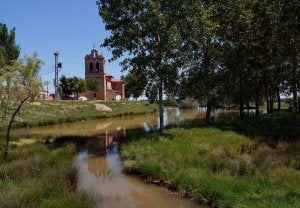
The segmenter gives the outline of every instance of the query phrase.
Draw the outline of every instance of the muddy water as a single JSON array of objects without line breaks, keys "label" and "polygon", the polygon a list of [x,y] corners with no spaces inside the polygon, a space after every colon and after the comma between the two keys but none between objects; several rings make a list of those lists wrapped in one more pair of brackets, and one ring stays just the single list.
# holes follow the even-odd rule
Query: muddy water
[{"label": "muddy water", "polygon": [[[170,193],[165,189],[152,184],[148,184],[139,178],[133,176],[127,175],[122,172],[122,164],[119,155],[119,142],[126,138],[126,134],[128,130],[137,129],[142,129],[146,131],[158,128],[158,115],[151,115],[135,116],[123,118],[113,118],[101,120],[80,122],[76,123],[51,126],[28,129],[21,129],[13,132],[14,136],[26,135],[28,136],[33,135],[57,137],[66,136],[80,136],[88,138],[86,143],[82,150],[74,160],[74,165],[79,169],[78,186],[78,191],[82,191],[86,192],[96,200],[96,207],[107,208],[195,208],[201,206],[190,200],[182,198],[180,196]],[[177,109],[166,109],[165,114],[165,125],[172,124],[178,124],[203,118],[204,115],[198,110],[187,110],[181,111]]]},{"label": "muddy water", "polygon": [[[180,208],[196,208],[200,206],[194,202],[169,193],[165,190],[157,186],[150,184],[148,184],[136,177],[124,174],[122,171],[122,165],[119,156],[118,144],[114,142],[107,150],[106,154],[102,155],[89,154],[89,149],[80,153],[76,159],[75,164],[79,169],[79,179],[78,190],[86,192],[93,197],[96,202],[96,207],[103,208]],[[95,148],[98,142],[92,141],[90,142],[91,148]]]},{"label": "muddy water", "polygon": [[[135,116],[116,118],[112,118],[72,123],[63,124],[32,128],[17,129],[12,132],[12,136],[16,136],[20,137],[25,136],[29,137],[32,136],[39,136],[41,137],[46,136],[50,136],[54,138],[64,136],[95,136],[103,134],[109,131],[116,131],[119,129],[129,130],[134,129],[143,129],[146,131],[159,128],[158,124],[159,119],[156,114],[147,114],[143,115]],[[180,110],[176,108],[166,108],[164,115],[164,121],[165,125],[174,124],[178,124],[196,120],[198,119],[202,119],[204,115],[202,111],[198,110]]]}]

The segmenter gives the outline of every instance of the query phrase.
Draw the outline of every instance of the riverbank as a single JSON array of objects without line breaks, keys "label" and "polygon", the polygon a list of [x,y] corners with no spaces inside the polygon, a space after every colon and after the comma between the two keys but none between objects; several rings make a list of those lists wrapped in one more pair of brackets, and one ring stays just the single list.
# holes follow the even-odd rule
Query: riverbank
[{"label": "riverbank", "polygon": [[77,178],[77,170],[72,167],[72,161],[75,150],[75,145],[69,145],[65,147],[55,148],[46,147],[46,145],[34,143],[35,144],[27,144],[20,146],[15,145],[10,151],[8,155],[8,160],[4,161],[1,156],[0,163],[0,207],[10,208],[21,207],[61,208],[69,207],[84,208],[93,207],[93,201],[85,194],[75,192]]},{"label": "riverbank", "polygon": [[146,101],[125,101],[115,102],[109,101],[105,102],[97,101],[83,101],[75,100],[77,101],[64,100],[58,101],[52,100],[48,101],[42,100],[38,100],[31,103],[26,103],[22,109],[19,116],[17,116],[13,128],[33,127],[50,125],[80,121],[91,120],[105,118],[116,117],[120,117],[132,115],[136,115],[152,113],[156,112],[157,108],[157,104],[151,104]]},{"label": "riverbank", "polygon": [[204,127],[197,127],[173,128],[165,130],[164,136],[157,133],[143,134],[137,134],[129,136],[129,140],[123,144],[121,154],[124,161],[125,170],[132,173],[150,177],[156,180],[162,179],[167,182],[168,188],[208,205],[216,204],[221,207],[243,207],[247,208],[266,207],[274,208],[289,207],[293,208],[300,207],[300,143],[279,142],[269,143],[242,134],[238,134],[231,130],[227,130],[216,127]]}]

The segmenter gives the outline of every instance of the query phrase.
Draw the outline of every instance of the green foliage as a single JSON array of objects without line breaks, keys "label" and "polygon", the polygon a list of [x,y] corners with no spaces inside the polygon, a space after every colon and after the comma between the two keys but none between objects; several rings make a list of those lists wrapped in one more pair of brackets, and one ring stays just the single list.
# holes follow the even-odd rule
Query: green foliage
[{"label": "green foliage", "polygon": [[14,28],[9,31],[6,25],[7,24],[4,24],[0,23],[0,64],[1,74],[4,66],[5,65],[11,65],[13,61],[18,59],[20,52],[20,47],[15,42],[15,28]]},{"label": "green foliage", "polygon": [[89,90],[94,91],[98,91],[99,89],[99,83],[96,79],[90,78],[91,79],[87,79],[86,82],[86,88]]},{"label": "green foliage", "polygon": [[125,87],[126,91],[125,90],[126,96],[126,98],[131,98],[129,97],[137,98],[143,94],[145,87],[147,83],[147,80],[145,79],[146,75],[145,71],[141,70],[132,71],[134,70],[132,70],[125,76],[121,78],[125,83]]},{"label": "green foliage", "polygon": [[181,102],[180,100],[179,107],[181,109],[196,109],[200,106],[199,105],[196,101],[190,100],[182,100]]},{"label": "green foliage", "polygon": [[43,145],[39,144],[31,144],[18,147],[12,150],[7,161],[1,161],[0,166],[0,185],[2,188],[0,194],[0,207],[14,208],[15,207],[70,207],[92,207],[93,204],[91,199],[84,193],[76,193],[72,191],[71,176],[73,174],[77,174],[76,170],[72,168],[72,161],[74,149],[75,148],[72,144],[63,148],[54,149],[50,149]]},{"label": "green foliage", "polygon": [[24,59],[11,61],[10,65],[5,65],[2,74],[0,78],[0,92],[1,96],[0,101],[0,113],[1,117],[2,125],[6,127],[6,140],[5,157],[7,156],[9,143],[10,139],[10,130],[17,114],[18,114],[24,103],[28,100],[33,99],[37,96],[41,89],[41,83],[38,77],[38,73],[43,62],[37,58],[37,53],[32,56],[25,56]]},{"label": "green foliage", "polygon": [[174,99],[170,99],[172,98],[168,99],[167,99],[163,101],[163,105],[166,106],[170,106],[177,107],[178,106],[178,102]]},{"label": "green foliage", "polygon": [[124,54],[128,54],[127,58],[123,61],[124,70],[129,70],[129,76],[134,76],[142,74],[143,78],[143,86],[146,86],[150,100],[158,98],[160,106],[160,123],[161,131],[163,131],[163,112],[162,101],[163,91],[171,90],[176,83],[179,68],[183,63],[179,55],[179,49],[181,46],[181,35],[178,29],[178,20],[181,15],[179,11],[184,11],[183,5],[187,3],[180,1],[172,1],[168,0],[158,1],[130,1],[108,0],[97,0],[99,10],[99,14],[103,20],[107,30],[111,30],[111,35],[104,40],[103,46],[112,49],[113,56],[112,60],[119,58]]},{"label": "green foliage", "polygon": [[299,173],[298,169],[299,165],[298,158],[299,151],[296,147],[291,153],[289,143],[278,143],[271,147],[267,144],[259,141],[254,141],[248,137],[236,133],[232,131],[204,127],[198,128],[187,127],[185,128],[174,128],[165,130],[165,135],[160,135],[156,133],[147,134],[131,135],[127,141],[122,147],[121,155],[124,160],[125,169],[130,172],[138,172],[158,179],[162,178],[170,182],[169,188],[174,189],[187,196],[195,198],[201,202],[215,203],[223,207],[298,207],[300,199]]},{"label": "green foliage", "polygon": [[86,88],[86,84],[85,80],[75,76],[70,78],[68,78],[63,75],[62,75],[60,79],[60,86],[59,86],[62,93],[63,93],[63,97],[67,98],[69,96],[73,94],[71,93],[76,93],[76,97],[78,98],[78,94],[81,92],[84,92]]}]

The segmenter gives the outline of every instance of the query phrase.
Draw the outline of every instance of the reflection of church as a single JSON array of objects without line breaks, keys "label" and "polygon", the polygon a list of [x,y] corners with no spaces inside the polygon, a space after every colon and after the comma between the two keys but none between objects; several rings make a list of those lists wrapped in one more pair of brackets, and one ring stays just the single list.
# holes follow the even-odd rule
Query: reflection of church
[{"label": "reflection of church", "polygon": [[95,174],[96,177],[99,177],[103,175],[109,166],[107,161],[110,154],[113,154],[114,149],[118,147],[119,143],[123,140],[126,134],[126,129],[121,127],[118,127],[116,131],[106,131],[106,133],[98,136],[93,139],[89,140],[87,143],[87,152],[89,156],[88,159],[88,171],[91,173]]},{"label": "reflection of church", "polygon": [[93,49],[90,54],[86,55],[85,58],[85,78],[86,80],[91,79],[95,79],[99,84],[98,91],[94,91],[86,90],[85,95],[86,97],[90,99],[105,100],[120,100],[125,98],[125,90],[123,81],[120,80],[115,78],[111,75],[105,72],[104,66],[105,64],[105,60],[103,56],[98,54],[98,51],[95,49]]}]

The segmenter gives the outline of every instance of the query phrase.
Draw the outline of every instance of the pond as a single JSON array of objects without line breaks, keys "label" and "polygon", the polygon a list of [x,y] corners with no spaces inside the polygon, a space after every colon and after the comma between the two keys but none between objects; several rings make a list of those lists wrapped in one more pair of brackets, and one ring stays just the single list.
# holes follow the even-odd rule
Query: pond
[{"label": "pond", "polygon": [[[13,136],[35,136],[55,138],[72,137],[86,138],[86,142],[80,147],[81,151],[74,159],[74,165],[78,170],[78,191],[83,191],[92,196],[96,203],[96,207],[106,208],[136,208],[146,208],[150,207],[165,208],[189,208],[204,207],[191,200],[183,198],[174,193],[169,192],[164,188],[151,184],[145,182],[141,179],[135,176],[125,174],[122,170],[122,164],[119,153],[119,143],[126,138],[126,134],[131,130],[142,130],[147,131],[159,128],[158,124],[159,120],[157,114],[149,114],[147,115],[135,116],[119,118],[113,118],[90,121],[85,121],[74,123],[18,130],[13,131]],[[204,118],[204,113],[201,109],[195,110],[180,110],[176,108],[166,108],[164,114],[166,126],[170,124],[178,125]]]}]

